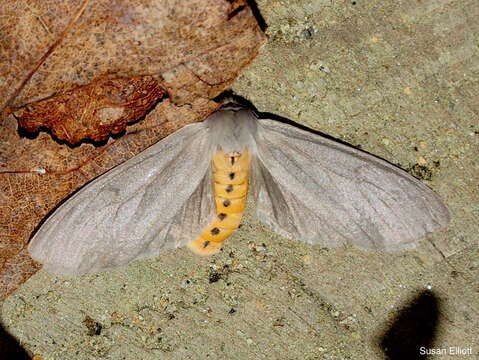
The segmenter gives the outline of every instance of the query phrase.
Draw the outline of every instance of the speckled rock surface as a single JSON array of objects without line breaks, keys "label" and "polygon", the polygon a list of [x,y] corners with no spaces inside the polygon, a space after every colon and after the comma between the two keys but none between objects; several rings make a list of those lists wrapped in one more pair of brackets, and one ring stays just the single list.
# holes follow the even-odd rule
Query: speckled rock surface
[{"label": "speckled rock surface", "polygon": [[460,356],[449,353],[437,359],[473,359],[478,353],[479,298],[478,293],[479,261],[477,245],[479,203],[477,190],[479,145],[478,106],[478,72],[479,10],[475,0],[422,2],[396,1],[287,1],[265,0],[257,4],[268,25],[269,41],[253,64],[240,77],[232,89],[253,102],[262,111],[276,113],[360,147],[420,175],[444,199],[454,218],[446,230],[430,236],[417,250],[399,253],[370,253],[348,248],[330,250],[287,240],[267,231],[249,211],[241,229],[226,243],[225,251],[212,258],[197,258],[183,248],[151,260],[135,263],[124,269],[62,281],[41,270],[3,303],[1,323],[27,350],[46,359],[383,359],[386,352],[395,360],[419,353],[418,344],[428,344],[430,351],[457,347],[465,352]]}]

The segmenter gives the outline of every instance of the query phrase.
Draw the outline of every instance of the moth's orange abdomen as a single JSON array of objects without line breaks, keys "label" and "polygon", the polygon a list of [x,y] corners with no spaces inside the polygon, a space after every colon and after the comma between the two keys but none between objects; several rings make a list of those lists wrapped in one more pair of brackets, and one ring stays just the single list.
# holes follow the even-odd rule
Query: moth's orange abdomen
[{"label": "moth's orange abdomen", "polygon": [[221,249],[223,241],[231,235],[239,226],[246,204],[246,200],[248,188],[248,179],[250,162],[251,162],[250,154],[246,151],[240,153],[228,154],[218,150],[213,157],[213,169],[214,189],[216,209],[216,216],[212,223],[205,228],[199,237],[188,244],[188,247],[194,252],[200,255],[211,255],[217,253]]}]

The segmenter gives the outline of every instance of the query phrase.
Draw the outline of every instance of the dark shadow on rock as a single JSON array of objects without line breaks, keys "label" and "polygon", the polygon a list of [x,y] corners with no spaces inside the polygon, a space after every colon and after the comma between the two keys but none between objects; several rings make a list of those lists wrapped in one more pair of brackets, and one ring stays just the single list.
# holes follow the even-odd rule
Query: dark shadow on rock
[{"label": "dark shadow on rock", "polygon": [[3,328],[0,323],[0,360],[30,360],[30,357],[26,351],[21,347],[16,339],[12,336]]},{"label": "dark shadow on rock", "polygon": [[[398,312],[397,316],[385,331],[379,340],[379,344],[387,359],[394,360],[425,360],[429,358],[425,350],[430,349],[434,347],[434,341],[439,322],[440,300],[433,292],[427,290],[418,293],[409,303],[404,305]],[[423,348],[423,353],[420,352]]]},{"label": "dark shadow on rock", "polygon": [[250,8],[258,23],[258,25],[263,32],[265,32],[268,26],[264,18],[261,14],[255,0],[247,0],[247,2]]}]

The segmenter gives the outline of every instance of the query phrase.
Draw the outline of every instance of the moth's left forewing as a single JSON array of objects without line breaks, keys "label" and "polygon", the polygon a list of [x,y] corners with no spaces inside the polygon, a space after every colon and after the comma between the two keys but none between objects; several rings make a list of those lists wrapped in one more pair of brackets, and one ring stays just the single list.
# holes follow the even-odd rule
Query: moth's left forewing
[{"label": "moth's left forewing", "polygon": [[200,232],[214,214],[214,206],[211,185],[211,150],[206,128],[202,123],[188,125],[124,163],[104,174],[83,187],[63,204],[47,219],[34,236],[29,245],[29,251],[33,259],[43,264],[44,268],[60,276],[77,275],[125,265],[134,260],[158,255],[161,251],[185,245]]},{"label": "moth's left forewing", "polygon": [[254,167],[256,187],[257,217],[281,235],[311,243],[318,243],[334,247],[348,242],[361,248],[389,250],[412,247],[429,232],[439,229],[449,221],[449,212],[437,195],[425,185],[402,170],[380,159],[358,150],[317,135],[280,122],[269,120],[260,120],[258,125],[257,162]]}]

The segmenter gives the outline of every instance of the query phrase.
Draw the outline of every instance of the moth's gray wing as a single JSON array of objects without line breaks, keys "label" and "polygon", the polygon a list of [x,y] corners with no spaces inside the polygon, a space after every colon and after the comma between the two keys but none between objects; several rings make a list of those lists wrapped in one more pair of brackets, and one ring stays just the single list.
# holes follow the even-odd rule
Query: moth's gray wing
[{"label": "moth's gray wing", "polygon": [[391,250],[414,247],[415,243],[427,233],[438,229],[449,222],[449,213],[437,195],[426,186],[402,170],[376,157],[309,132],[273,120],[259,120],[257,140],[257,157],[253,165],[253,190],[255,194],[258,218],[282,236],[314,244],[318,243],[330,246],[338,246],[344,243],[351,243],[359,248]]},{"label": "moth's gray wing", "polygon": [[160,251],[185,245],[196,237],[212,218],[215,210],[211,182],[211,151],[206,128],[203,123],[188,125],[86,185],[63,204],[49,217],[34,236],[29,245],[29,251],[33,259],[43,264],[46,270],[64,276],[81,274],[124,265],[133,260],[157,255]]}]

